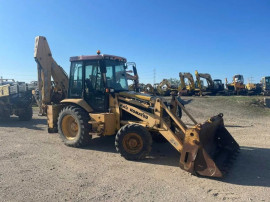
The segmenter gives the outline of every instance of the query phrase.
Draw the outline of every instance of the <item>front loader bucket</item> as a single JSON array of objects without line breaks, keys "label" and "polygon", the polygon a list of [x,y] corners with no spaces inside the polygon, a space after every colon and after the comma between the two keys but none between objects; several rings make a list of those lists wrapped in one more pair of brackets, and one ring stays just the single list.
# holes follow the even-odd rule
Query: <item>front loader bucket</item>
[{"label": "front loader bucket", "polygon": [[189,172],[203,176],[216,177],[223,177],[227,171],[232,161],[235,157],[239,150],[239,146],[231,135],[224,126],[222,114],[214,117],[202,124],[198,124],[193,128],[187,130],[184,141],[183,148],[180,159],[180,167],[185,170]]}]

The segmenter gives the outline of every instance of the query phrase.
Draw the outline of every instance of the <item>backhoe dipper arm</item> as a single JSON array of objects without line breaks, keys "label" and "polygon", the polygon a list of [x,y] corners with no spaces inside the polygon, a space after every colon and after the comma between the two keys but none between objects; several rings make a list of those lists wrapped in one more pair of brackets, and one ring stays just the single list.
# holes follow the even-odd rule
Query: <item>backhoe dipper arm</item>
[{"label": "backhoe dipper arm", "polygon": [[134,82],[134,88],[135,92],[139,92],[139,77],[137,72],[136,63],[134,62],[128,62],[127,65],[132,65],[133,71],[133,75],[127,73],[129,72],[127,70],[126,75],[128,80],[133,80]]},{"label": "backhoe dipper arm", "polygon": [[[68,77],[66,73],[63,69],[63,68],[58,65],[53,58],[47,41],[45,37],[41,36],[37,36],[35,39],[35,45],[34,56],[36,63],[37,61],[38,77],[38,81],[39,91],[41,94],[41,100],[43,107],[52,102],[53,94],[56,93],[60,93],[61,95],[61,99],[65,98],[67,96],[68,84]],[[52,83],[51,78],[53,78],[54,84],[53,90],[52,87]]]}]

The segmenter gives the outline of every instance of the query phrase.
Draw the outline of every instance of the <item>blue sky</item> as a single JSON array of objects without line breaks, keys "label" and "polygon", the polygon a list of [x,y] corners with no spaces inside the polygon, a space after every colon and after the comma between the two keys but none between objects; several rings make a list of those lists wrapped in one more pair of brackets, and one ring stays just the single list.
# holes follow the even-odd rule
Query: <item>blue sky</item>
[{"label": "blue sky", "polygon": [[130,61],[136,62],[141,82],[148,83],[153,83],[153,69],[156,68],[156,83],[165,78],[178,78],[178,72],[190,72],[194,74],[195,69],[202,73],[210,73],[215,78],[231,80],[234,74],[243,74],[247,83],[249,77],[253,77],[253,81],[258,82],[262,76],[270,75],[270,0],[228,0],[224,1],[210,0],[167,1],[153,0],[98,0],[94,1],[86,0],[61,1],[49,0],[44,1],[30,0],[0,0],[0,76],[28,82],[37,79],[36,66],[33,56],[35,36],[40,35],[47,37],[54,58],[68,73],[70,56],[95,54],[98,48],[104,53],[124,56]]}]

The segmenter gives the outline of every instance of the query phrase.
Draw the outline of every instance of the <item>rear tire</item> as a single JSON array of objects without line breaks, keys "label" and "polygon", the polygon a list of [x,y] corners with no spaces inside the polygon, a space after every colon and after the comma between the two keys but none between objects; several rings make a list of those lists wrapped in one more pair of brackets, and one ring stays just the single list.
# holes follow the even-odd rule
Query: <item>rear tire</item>
[{"label": "rear tire", "polygon": [[152,139],[151,135],[143,126],[136,124],[128,124],[119,129],[115,139],[115,145],[116,149],[125,159],[130,160],[141,160],[145,158],[151,151]]},{"label": "rear tire", "polygon": [[81,108],[73,106],[68,106],[63,108],[59,115],[58,120],[58,132],[65,145],[73,147],[81,147],[86,146],[90,142],[92,138],[89,134],[90,130],[90,126],[88,123],[90,119],[89,114]]},{"label": "rear tire", "polygon": [[24,112],[20,114],[19,115],[19,120],[22,121],[30,121],[32,118],[33,112],[32,107],[27,107],[29,108],[26,108]]}]

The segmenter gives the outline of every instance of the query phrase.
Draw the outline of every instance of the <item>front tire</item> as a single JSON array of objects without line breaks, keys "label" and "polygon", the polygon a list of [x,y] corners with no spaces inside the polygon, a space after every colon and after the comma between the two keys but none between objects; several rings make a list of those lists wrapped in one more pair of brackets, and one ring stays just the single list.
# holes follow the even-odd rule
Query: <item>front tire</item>
[{"label": "front tire", "polygon": [[59,115],[58,120],[58,132],[65,145],[73,147],[82,147],[87,145],[91,141],[91,137],[89,134],[90,130],[90,126],[88,123],[90,119],[89,114],[81,108],[73,106],[68,106],[63,108]]},{"label": "front tire", "polygon": [[151,151],[152,139],[151,135],[143,126],[136,124],[128,124],[119,129],[115,139],[115,145],[116,149],[125,159],[130,160],[141,160],[145,158],[150,152]]}]

